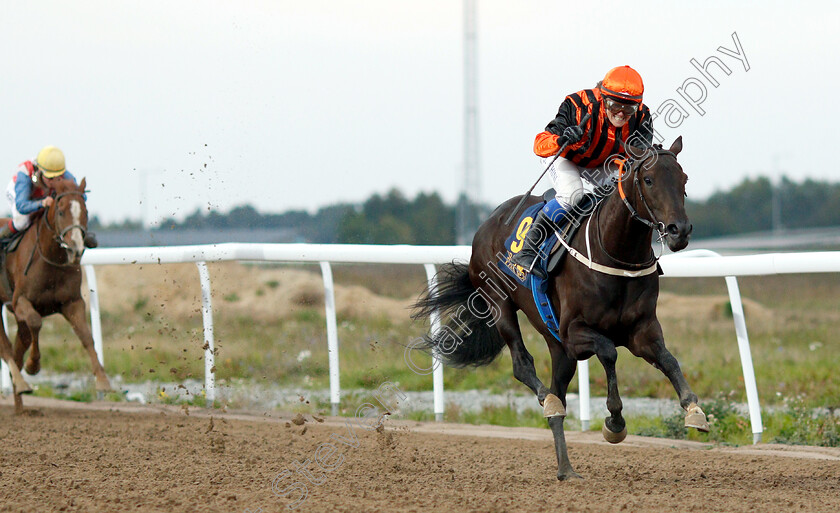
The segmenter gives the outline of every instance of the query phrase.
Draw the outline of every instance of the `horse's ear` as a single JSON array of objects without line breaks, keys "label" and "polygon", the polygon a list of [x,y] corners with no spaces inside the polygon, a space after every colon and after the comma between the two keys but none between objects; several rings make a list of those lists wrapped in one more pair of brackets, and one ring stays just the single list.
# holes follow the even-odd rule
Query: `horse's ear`
[{"label": "horse's ear", "polygon": [[683,146],[682,143],[682,136],[679,136],[674,142],[668,150],[676,156],[677,155],[681,152]]},{"label": "horse's ear", "polygon": [[82,179],[79,185],[80,190],[84,191],[86,187],[86,177]]}]

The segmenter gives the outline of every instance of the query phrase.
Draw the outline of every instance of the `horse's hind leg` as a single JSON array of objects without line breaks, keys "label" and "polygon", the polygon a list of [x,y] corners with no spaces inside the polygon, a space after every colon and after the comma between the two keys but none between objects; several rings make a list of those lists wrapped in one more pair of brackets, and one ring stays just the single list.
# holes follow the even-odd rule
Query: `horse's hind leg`
[{"label": "horse's hind leg", "polygon": [[22,403],[18,395],[25,393],[29,393],[33,390],[24,379],[20,372],[20,368],[15,361],[13,350],[10,342],[3,328],[2,322],[0,322],[0,357],[5,360],[9,368],[13,383],[15,399],[16,413],[20,413],[22,409]]},{"label": "horse's hind leg", "polygon": [[607,382],[607,407],[611,415],[605,419],[603,433],[605,439],[611,443],[620,443],[626,436],[626,422],[622,415],[623,405],[619,394],[617,376],[615,366],[617,359],[617,351],[613,342],[593,329],[581,324],[573,323],[569,329],[569,345],[578,353],[591,350],[595,352],[605,371]]},{"label": "horse's hind leg", "polygon": [[523,342],[519,324],[516,313],[513,309],[505,305],[501,307],[501,315],[496,325],[511,354],[514,377],[527,386],[536,394],[538,401],[542,406],[549,390],[537,376],[532,355],[528,351]]},{"label": "horse's hind leg", "polygon": [[685,426],[694,428],[707,433],[710,428],[704,412],[698,405],[698,397],[691,389],[681,370],[676,358],[666,348],[660,325],[656,320],[632,336],[628,348],[632,354],[642,358],[664,373],[671,382],[678,394],[681,406],[687,413],[685,420]]},{"label": "horse's hind leg", "polygon": [[24,365],[24,368],[28,374],[34,376],[40,371],[40,357],[39,342],[40,323],[33,328],[27,323],[20,323],[16,338],[15,348],[20,347],[20,359],[28,349],[31,349]]},{"label": "horse's hind leg", "polygon": [[561,346],[546,336],[552,359],[552,385],[551,392],[562,401],[562,413],[555,414],[547,419],[553,435],[558,466],[557,479],[562,481],[567,479],[582,478],[574,471],[569,459],[565,438],[564,427],[567,389],[576,369],[577,362],[569,357]]},{"label": "horse's hind leg", "polygon": [[80,298],[64,304],[61,311],[62,315],[68,320],[77,336],[78,336],[89,355],[96,380],[96,390],[99,392],[108,392],[112,390],[109,380],[97,356],[93,339],[85,317],[85,304],[83,299]]}]

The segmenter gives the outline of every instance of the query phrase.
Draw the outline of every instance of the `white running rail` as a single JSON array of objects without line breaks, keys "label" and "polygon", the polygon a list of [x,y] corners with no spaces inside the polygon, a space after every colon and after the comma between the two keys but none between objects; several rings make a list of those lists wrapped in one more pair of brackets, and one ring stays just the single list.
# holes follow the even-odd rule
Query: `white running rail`
[{"label": "white running rail", "polygon": [[[193,263],[198,265],[202,290],[202,308],[205,330],[205,389],[208,405],[215,401],[212,306],[210,302],[210,277],[204,263],[218,261],[309,262],[320,264],[324,283],[330,369],[330,398],[335,413],[340,401],[338,339],[335,321],[335,304],[330,263],[391,263],[424,265],[429,282],[433,284],[434,266],[456,260],[468,262],[472,251],[469,246],[349,245],[307,244],[267,244],[226,243],[210,245],[127,248],[99,248],[86,251],[82,261],[90,287],[92,328],[100,361],[103,360],[99,302],[93,265]],[[690,277],[724,277],[728,286],[747,393],[754,441],[760,441],[763,429],[748,337],[736,277],[796,273],[840,272],[840,252],[775,253],[741,256],[722,256],[707,250],[695,250],[662,257],[660,261],[665,278]],[[581,420],[587,426],[590,420],[589,403],[588,361],[580,363]],[[442,366],[437,365],[433,373],[434,411],[437,419],[441,419],[444,411]],[[12,389],[4,361],[1,374],[3,391]]]}]

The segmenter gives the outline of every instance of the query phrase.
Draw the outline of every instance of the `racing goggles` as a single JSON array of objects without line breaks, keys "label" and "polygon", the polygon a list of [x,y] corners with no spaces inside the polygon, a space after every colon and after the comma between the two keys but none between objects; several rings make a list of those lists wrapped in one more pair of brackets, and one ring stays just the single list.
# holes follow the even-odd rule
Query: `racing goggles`
[{"label": "racing goggles", "polygon": [[624,112],[625,115],[629,116],[634,114],[638,109],[638,104],[635,103],[631,104],[622,103],[609,98],[605,98],[605,104],[607,109],[614,115],[620,112]]}]

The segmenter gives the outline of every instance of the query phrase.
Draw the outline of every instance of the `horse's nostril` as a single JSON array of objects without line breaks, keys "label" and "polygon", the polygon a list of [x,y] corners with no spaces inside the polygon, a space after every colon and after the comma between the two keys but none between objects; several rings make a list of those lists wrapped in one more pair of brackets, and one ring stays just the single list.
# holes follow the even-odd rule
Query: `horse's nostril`
[{"label": "horse's nostril", "polygon": [[678,236],[679,234],[679,229],[676,224],[671,224],[667,226],[667,230],[670,235],[674,236]]}]

